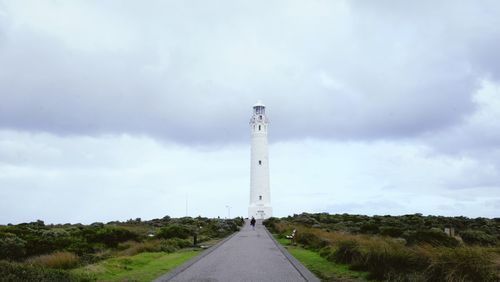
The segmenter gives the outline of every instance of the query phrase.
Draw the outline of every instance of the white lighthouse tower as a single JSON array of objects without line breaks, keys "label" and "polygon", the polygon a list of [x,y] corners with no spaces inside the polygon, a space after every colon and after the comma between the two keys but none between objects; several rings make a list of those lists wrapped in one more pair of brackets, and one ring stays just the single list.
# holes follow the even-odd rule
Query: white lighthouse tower
[{"label": "white lighthouse tower", "polygon": [[250,187],[249,218],[254,217],[257,219],[265,219],[272,216],[272,211],[270,195],[269,169],[268,146],[267,134],[268,130],[268,121],[265,110],[265,106],[259,100],[253,107],[253,114],[250,120],[251,138],[252,136],[251,147],[251,170]]}]

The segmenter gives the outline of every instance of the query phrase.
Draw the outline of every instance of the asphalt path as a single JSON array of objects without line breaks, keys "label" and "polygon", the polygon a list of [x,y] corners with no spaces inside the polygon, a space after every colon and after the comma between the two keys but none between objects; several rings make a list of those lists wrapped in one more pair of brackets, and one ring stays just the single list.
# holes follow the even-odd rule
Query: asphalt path
[{"label": "asphalt path", "polygon": [[265,228],[259,221],[254,230],[248,223],[237,233],[210,252],[197,260],[186,268],[180,271],[174,271],[175,275],[172,278],[172,273],[161,277],[154,281],[202,281],[206,282],[218,281],[223,282],[228,281],[285,281],[289,282],[302,281],[320,281],[287,253],[282,247],[277,245]]}]

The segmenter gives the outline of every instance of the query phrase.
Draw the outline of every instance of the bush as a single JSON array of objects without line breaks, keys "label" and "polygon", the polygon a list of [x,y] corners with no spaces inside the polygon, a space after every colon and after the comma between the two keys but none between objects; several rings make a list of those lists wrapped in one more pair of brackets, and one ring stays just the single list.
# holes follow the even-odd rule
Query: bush
[{"label": "bush", "polygon": [[323,248],[329,245],[329,242],[313,233],[309,232],[305,232],[301,233],[302,232],[297,232],[297,242],[304,245],[306,247],[312,249],[318,250]]},{"label": "bush", "polygon": [[486,233],[482,231],[472,230],[468,230],[460,232],[460,236],[465,243],[472,245],[492,246],[496,245],[497,241],[497,239],[493,236],[489,235]]},{"label": "bush", "polygon": [[337,248],[334,254],[334,258],[336,262],[341,263],[351,264],[352,263],[360,260],[361,256],[361,252],[360,251],[358,242],[354,240],[343,240],[345,241],[341,241],[337,244]]},{"label": "bush", "polygon": [[160,246],[160,250],[166,252],[171,253],[183,248],[189,247],[193,246],[191,241],[187,239],[172,238],[170,239],[164,240],[162,241]]},{"label": "bush", "polygon": [[390,274],[401,273],[409,273],[415,271],[422,271],[426,266],[428,262],[424,257],[420,257],[411,249],[395,242],[376,240],[365,241],[359,248],[360,252],[358,259],[352,262],[355,268],[363,269],[370,272],[371,278],[380,279],[389,279]]},{"label": "bush", "polygon": [[263,221],[263,225],[272,233],[279,233],[276,229],[276,224],[280,222],[280,219],[273,217],[271,217]]},{"label": "bush", "polygon": [[329,261],[335,261],[336,258],[335,255],[336,250],[334,248],[330,247],[323,247],[319,252],[320,256],[323,257]]},{"label": "bush", "polygon": [[495,281],[500,281],[500,278],[496,272],[494,263],[491,256],[488,252],[478,248],[464,247],[458,248],[438,248],[431,257],[431,263],[425,273],[428,281],[480,281],[484,282]]},{"label": "bush", "polygon": [[99,228],[94,232],[90,234],[89,239],[92,242],[98,243],[102,243],[109,247],[116,247],[119,243],[131,240],[138,240],[138,235],[132,232],[127,229],[120,227],[107,227],[109,226],[103,228]]},{"label": "bush", "polygon": [[168,239],[163,242],[165,244],[171,245],[177,248],[185,248],[193,246],[193,242],[191,240],[187,239],[171,238],[173,239]]},{"label": "bush", "polygon": [[417,244],[429,244],[433,246],[438,246],[455,247],[459,245],[459,243],[456,239],[445,234],[444,232],[432,230],[424,230],[420,231],[412,232],[405,234],[405,238],[410,245]]},{"label": "bush", "polygon": [[58,269],[69,269],[77,267],[79,264],[79,258],[75,254],[68,252],[57,252],[50,254],[46,255],[42,255],[29,259],[27,262],[38,266]]},{"label": "bush", "polygon": [[118,245],[118,248],[122,250],[120,253],[120,255],[132,256],[133,255],[144,252],[157,252],[161,251],[161,241],[159,240],[149,240],[151,241],[139,242],[131,241],[123,243]]},{"label": "bush", "polygon": [[157,237],[165,239],[175,238],[186,239],[192,234],[192,231],[187,227],[183,225],[176,224],[172,224],[167,226],[160,229],[157,235]]},{"label": "bush", "polygon": [[361,225],[360,229],[360,233],[369,234],[378,234],[380,231],[378,225],[379,224],[373,223],[365,223]]},{"label": "bush", "polygon": [[395,227],[382,227],[380,231],[380,234],[385,236],[396,237],[401,237],[404,231],[403,229]]},{"label": "bush", "polygon": [[293,222],[300,224],[306,225],[307,226],[311,226],[319,223],[316,219],[309,214],[305,213],[303,213],[299,215],[294,215],[293,220]]},{"label": "bush", "polygon": [[70,245],[72,238],[70,233],[63,229],[57,228],[47,229],[46,227],[37,229],[29,228],[25,229],[20,232],[20,236],[26,241],[26,255],[31,256],[50,253],[58,250],[62,250]]},{"label": "bush", "polygon": [[85,255],[83,254],[93,253],[95,250],[94,245],[88,242],[84,239],[80,237],[73,237],[72,240],[71,244],[67,247],[64,249],[70,252],[72,252],[80,256]]},{"label": "bush", "polygon": [[236,226],[239,226],[240,227],[244,225],[245,221],[243,218],[244,217],[237,217],[232,220],[238,225]]},{"label": "bush", "polygon": [[0,238],[0,259],[12,259],[16,260],[24,257],[26,253],[26,241],[25,241],[13,234],[7,234],[2,234]]},{"label": "bush", "polygon": [[4,282],[30,281],[45,282],[51,282],[55,281],[62,282],[76,282],[93,281],[88,277],[74,275],[66,271],[57,269],[53,269],[45,268],[23,264],[15,263],[11,263],[4,261],[0,261],[0,280]]}]

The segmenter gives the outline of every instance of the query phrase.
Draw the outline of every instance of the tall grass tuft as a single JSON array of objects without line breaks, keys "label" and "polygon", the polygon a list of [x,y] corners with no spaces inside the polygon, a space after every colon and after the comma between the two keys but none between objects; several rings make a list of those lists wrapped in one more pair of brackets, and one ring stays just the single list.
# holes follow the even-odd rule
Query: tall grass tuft
[{"label": "tall grass tuft", "polygon": [[482,249],[469,247],[453,248],[443,248],[436,248],[431,256],[431,262],[425,273],[428,281],[444,281],[448,282],[457,281],[481,281],[488,282],[499,281],[500,277],[495,272],[496,267],[494,264],[490,253]]},{"label": "tall grass tuft", "polygon": [[117,255],[124,256],[130,256],[138,254],[144,252],[174,252],[178,250],[183,248],[192,247],[193,243],[191,240],[187,239],[172,238],[166,240],[162,239],[158,239],[141,242],[129,241],[119,244],[118,247],[121,251]]},{"label": "tall grass tuft", "polygon": [[360,261],[361,257],[361,253],[359,247],[359,243],[355,240],[344,240],[337,243],[337,248],[334,253],[334,257],[336,262],[349,264]]},{"label": "tall grass tuft", "polygon": [[424,232],[412,234],[411,241],[407,244],[405,240],[381,236],[374,236],[354,234],[319,229],[306,226],[289,225],[283,222],[275,222],[273,228],[284,236],[296,227],[298,235],[297,239],[299,243],[310,249],[319,251],[320,255],[330,261],[349,264],[352,269],[368,271],[373,279],[388,281],[404,281],[409,282],[426,281],[430,282],[437,281],[453,282],[472,281],[500,281],[500,248],[472,247],[457,246],[455,239],[449,240],[436,232]]},{"label": "tall grass tuft", "polygon": [[144,252],[157,252],[161,251],[161,241],[159,240],[149,240],[151,241],[137,242],[133,241],[129,241],[119,244],[118,248],[122,249],[123,250],[119,252],[119,255],[124,256],[131,256]]},{"label": "tall grass tuft", "polygon": [[39,266],[50,268],[59,269],[69,269],[77,267],[79,265],[80,261],[78,256],[72,253],[68,252],[55,252],[55,253],[44,255],[37,256],[29,259],[28,262],[34,265]]}]

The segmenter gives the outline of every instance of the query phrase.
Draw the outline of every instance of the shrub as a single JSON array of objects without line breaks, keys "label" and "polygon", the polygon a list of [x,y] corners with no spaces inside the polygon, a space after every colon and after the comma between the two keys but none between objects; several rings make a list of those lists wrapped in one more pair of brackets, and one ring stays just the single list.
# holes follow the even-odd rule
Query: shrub
[{"label": "shrub", "polygon": [[164,241],[165,244],[168,244],[174,246],[178,248],[185,248],[190,247],[194,244],[193,243],[191,240],[187,239],[172,238]]},{"label": "shrub", "polygon": [[0,259],[11,259],[16,260],[22,258],[26,253],[26,241],[25,241],[13,234],[6,233],[8,234],[2,234],[0,238]]},{"label": "shrub", "polygon": [[70,252],[72,252],[80,256],[85,255],[83,254],[93,253],[95,250],[94,245],[88,242],[84,239],[80,237],[73,237],[72,240],[71,244],[67,247],[64,249]]},{"label": "shrub", "polygon": [[293,222],[300,224],[306,225],[307,226],[311,226],[319,223],[315,218],[310,215],[306,213],[303,213],[299,215],[294,215],[293,220]]},{"label": "shrub", "polygon": [[403,229],[395,227],[381,227],[380,230],[380,234],[385,236],[396,237],[401,237],[404,231]]},{"label": "shrub", "polygon": [[120,227],[107,227],[102,228],[98,228],[95,232],[90,233],[89,240],[96,243],[102,243],[109,247],[116,247],[119,243],[131,240],[138,240],[138,235],[132,232],[127,229]]},{"label": "shrub", "polygon": [[361,225],[360,229],[360,233],[369,234],[378,234],[380,231],[378,225],[379,224],[373,223],[365,223]]},{"label": "shrub", "polygon": [[167,226],[160,229],[157,235],[157,237],[166,239],[175,238],[186,239],[192,234],[191,230],[187,227],[183,225],[176,224],[172,224]]},{"label": "shrub", "polygon": [[171,238],[166,240],[161,241],[160,248],[160,250],[166,252],[171,253],[169,252],[174,252],[180,249],[193,246],[192,245],[192,241],[188,239]]},{"label": "shrub", "polygon": [[352,262],[356,269],[357,268],[362,269],[370,272],[371,278],[382,279],[388,279],[390,273],[409,273],[413,271],[422,271],[428,263],[425,258],[419,256],[411,249],[395,242],[384,240],[370,240],[365,242],[359,247],[360,253],[358,259]]},{"label": "shrub", "polygon": [[133,255],[144,252],[157,252],[161,251],[161,241],[159,240],[149,240],[151,241],[139,242],[131,241],[123,243],[119,245],[118,244],[118,248],[123,250],[120,253],[120,255],[132,256]]},{"label": "shrub", "polygon": [[204,228],[199,230],[200,234],[208,236],[214,238],[219,238],[224,237],[238,230],[239,228],[237,224],[237,221],[233,220],[217,220],[207,225]]},{"label": "shrub", "polygon": [[334,257],[336,262],[341,263],[345,263],[349,264],[359,260],[361,257],[361,253],[360,251],[358,242],[354,240],[346,240],[338,242],[336,252],[335,250]]},{"label": "shrub", "polygon": [[232,220],[238,225],[236,226],[239,226],[240,227],[244,225],[245,221],[243,218],[244,217],[237,217]]},{"label": "shrub", "polygon": [[51,282],[55,281],[62,282],[92,281],[89,277],[77,276],[66,271],[57,269],[52,269],[29,265],[16,263],[11,263],[4,261],[0,261],[0,277],[1,281],[7,282],[28,281],[47,282]]},{"label": "shrub", "polygon": [[454,247],[459,245],[459,243],[456,239],[445,234],[444,232],[432,230],[423,230],[419,231],[406,233],[404,237],[410,245],[417,244],[429,244],[433,246],[439,246]]},{"label": "shrub", "polygon": [[271,217],[263,221],[263,225],[272,233],[279,233],[276,229],[276,225],[279,221],[280,223],[280,219],[279,219],[275,217]]},{"label": "shrub", "polygon": [[496,245],[497,241],[497,239],[493,236],[489,235],[486,233],[482,231],[474,230],[468,230],[460,232],[460,236],[465,243],[472,245],[492,246]]},{"label": "shrub", "polygon": [[329,245],[329,242],[313,233],[309,232],[298,232],[297,235],[297,242],[301,244],[302,244],[308,248],[317,250],[325,247]]},{"label": "shrub", "polygon": [[329,261],[335,261],[336,257],[335,256],[335,249],[331,247],[323,247],[319,252],[320,256],[323,257]]},{"label": "shrub", "polygon": [[39,266],[44,267],[59,269],[69,269],[77,267],[79,263],[79,258],[75,254],[68,252],[57,252],[50,254],[46,255],[42,255],[28,259],[28,263]]},{"label": "shrub", "polygon": [[494,263],[490,254],[486,251],[479,248],[467,247],[461,247],[457,248],[438,248],[433,254],[431,258],[431,263],[425,273],[428,281],[481,281],[485,282],[494,281],[500,281],[500,277],[496,272]]}]

